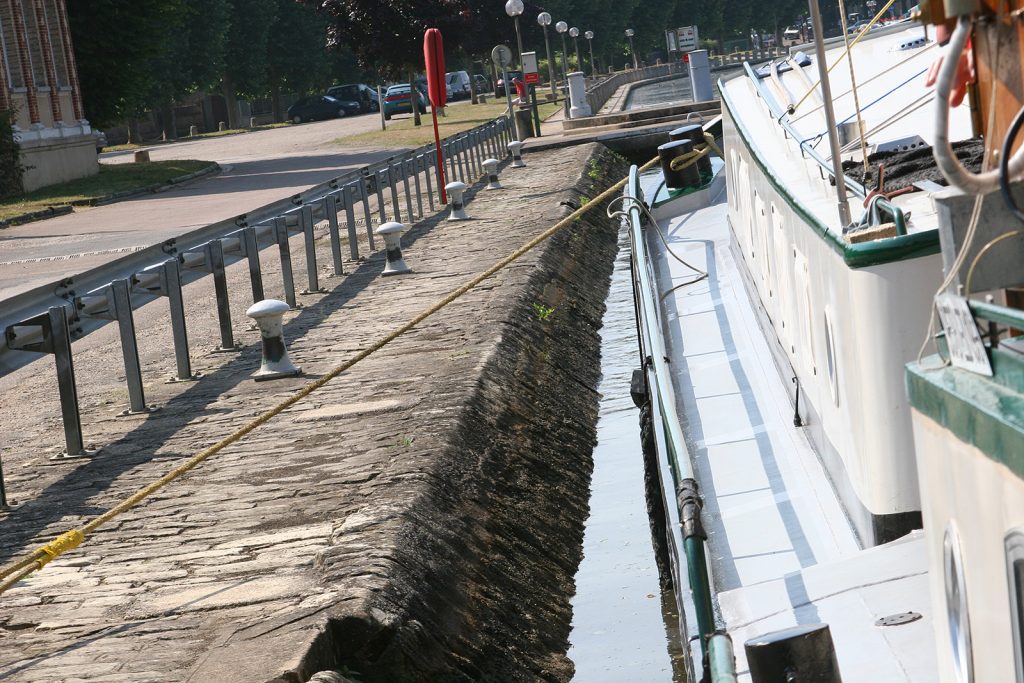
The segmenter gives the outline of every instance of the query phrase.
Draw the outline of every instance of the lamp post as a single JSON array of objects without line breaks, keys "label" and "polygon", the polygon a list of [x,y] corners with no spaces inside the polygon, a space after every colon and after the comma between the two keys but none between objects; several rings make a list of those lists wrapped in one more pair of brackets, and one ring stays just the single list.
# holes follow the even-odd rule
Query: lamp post
[{"label": "lamp post", "polygon": [[576,70],[582,71],[579,53],[578,44],[579,29],[575,27],[569,28],[569,36],[573,38],[574,42],[574,47],[576,59]]},{"label": "lamp post", "polygon": [[629,41],[633,64],[635,71],[638,67],[637,58],[635,52],[633,41],[634,32],[633,29],[626,29],[625,34]]},{"label": "lamp post", "polygon": [[565,34],[568,30],[568,24],[562,20],[556,23],[556,31],[561,34],[563,49],[561,58],[563,73],[563,78],[567,80],[567,49],[566,45]]},{"label": "lamp post", "polygon": [[517,61],[522,71],[522,44],[519,23],[519,16],[524,12],[524,5],[523,0],[508,0],[505,4],[505,10],[508,16],[514,19],[518,50],[517,55]]},{"label": "lamp post", "polygon": [[591,66],[592,77],[596,77],[596,67],[594,59],[592,45],[592,41],[594,37],[594,32],[589,30],[584,33],[584,37],[588,40]]},{"label": "lamp post", "polygon": [[537,20],[539,24],[543,27],[545,43],[546,54],[548,65],[550,86],[552,96],[557,97],[553,62],[551,58],[550,43],[549,44],[548,26],[551,24],[552,18],[549,12],[543,12],[538,15]]}]

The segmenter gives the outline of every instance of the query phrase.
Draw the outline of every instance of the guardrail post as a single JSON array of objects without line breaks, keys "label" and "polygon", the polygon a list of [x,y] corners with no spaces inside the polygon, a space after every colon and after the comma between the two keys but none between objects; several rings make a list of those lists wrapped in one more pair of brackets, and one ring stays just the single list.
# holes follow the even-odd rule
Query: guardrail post
[{"label": "guardrail post", "polygon": [[141,373],[141,367],[138,355],[137,342],[130,298],[129,281],[125,279],[111,281],[110,286],[114,307],[114,313],[118,326],[129,397],[129,408],[119,415],[124,416],[149,413],[158,407],[146,405]]},{"label": "guardrail post", "polygon": [[338,200],[340,196],[344,203],[344,188],[336,193],[330,193],[323,198],[323,210],[327,218],[331,247],[333,263],[333,277],[339,277],[343,275],[343,268],[342,255],[338,217]]},{"label": "guardrail post", "polygon": [[407,159],[403,158],[400,162],[401,175],[403,187],[405,194],[405,201],[408,221],[411,225],[414,219],[412,199],[410,188],[409,173],[407,163]]},{"label": "guardrail post", "polygon": [[372,252],[375,248],[372,224],[372,214],[369,202],[369,194],[372,187],[376,187],[376,175],[371,176],[368,168],[363,168],[361,171],[363,178],[359,185],[360,197],[363,203],[365,222],[369,246],[369,248]]},{"label": "guardrail post", "polygon": [[430,211],[434,212],[434,200],[432,187],[431,174],[432,169],[436,162],[436,155],[428,153],[423,156],[424,179],[426,187],[426,194]]},{"label": "guardrail post", "polygon": [[416,155],[411,160],[411,164],[413,171],[412,175],[413,177],[416,193],[418,216],[422,219],[424,215],[423,203],[420,176],[421,170],[425,170],[425,166],[423,163],[423,155]]},{"label": "guardrail post", "polygon": [[191,367],[178,259],[171,258],[158,265],[134,274],[132,280],[135,287],[151,295],[168,297],[173,342],[176,364],[176,375],[171,377],[168,382],[177,382],[192,381],[200,377],[199,373],[193,374]]},{"label": "guardrail post", "polygon": [[214,282],[221,339],[221,345],[214,350],[218,352],[230,352],[238,349],[233,340],[233,335],[224,258],[223,245],[220,240],[213,240],[205,245],[206,257]]},{"label": "guardrail post", "polygon": [[288,231],[285,217],[279,216],[274,219],[274,238],[279,248],[283,283],[286,301],[293,309],[298,307],[296,300]]},{"label": "guardrail post", "polygon": [[307,204],[301,207],[299,211],[299,220],[304,239],[308,286],[301,293],[305,295],[316,294],[324,291],[319,287],[315,246],[314,223],[312,212],[312,206]]},{"label": "guardrail post", "polygon": [[2,463],[2,458],[0,458],[0,511],[7,511],[11,509],[11,506],[8,502],[5,485]]},{"label": "guardrail post", "polygon": [[258,240],[256,235],[256,231],[254,227],[246,227],[241,232],[242,249],[247,259],[250,276],[251,288],[253,301],[256,302],[265,298],[259,254]]},{"label": "guardrail post", "polygon": [[48,308],[47,313],[32,317],[7,328],[5,332],[7,346],[13,350],[54,355],[65,442],[65,450],[50,459],[59,460],[93,455],[100,449],[84,448],[69,330],[67,309],[62,306]]},{"label": "guardrail post", "polygon": [[358,247],[358,242],[354,214],[354,203],[357,201],[358,189],[355,185],[350,184],[342,187],[342,196],[346,213],[346,224],[350,250],[351,259],[356,262],[359,258]]}]

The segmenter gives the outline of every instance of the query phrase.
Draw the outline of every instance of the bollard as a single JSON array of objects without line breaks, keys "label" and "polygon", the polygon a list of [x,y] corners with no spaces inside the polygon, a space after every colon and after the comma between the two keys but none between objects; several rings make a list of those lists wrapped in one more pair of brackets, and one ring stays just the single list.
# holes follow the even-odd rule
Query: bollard
[{"label": "bollard", "polygon": [[471,219],[464,210],[463,193],[467,189],[467,185],[459,181],[455,181],[445,186],[445,189],[448,194],[450,205],[450,214],[448,220],[458,221]]},{"label": "bollard", "polygon": [[226,122],[222,121],[221,120],[218,124],[218,131],[222,132],[227,130],[227,126]]},{"label": "bollard", "polygon": [[150,155],[148,150],[139,150],[134,153],[134,161],[137,163],[146,163],[150,162]]},{"label": "bollard", "polygon": [[507,145],[513,159],[512,167],[517,168],[526,166],[522,159],[521,153],[522,143],[518,141],[514,140]]},{"label": "bollard", "polygon": [[752,683],[786,683],[790,681],[813,681],[817,683],[841,683],[841,678],[828,624],[810,624],[772,632],[746,641],[745,650]]},{"label": "bollard", "polygon": [[498,172],[499,161],[493,158],[489,158],[483,161],[483,165],[487,174],[488,182],[486,188],[487,190],[503,189],[503,187],[499,181]]},{"label": "bollard", "polygon": [[401,236],[407,229],[404,224],[392,221],[382,224],[375,232],[383,237],[385,244],[387,263],[382,275],[389,276],[413,272],[412,270],[404,261],[401,248]]},{"label": "bollard", "polygon": [[289,358],[283,335],[283,314],[290,309],[288,304],[278,300],[268,299],[257,303],[247,309],[246,314],[255,320],[260,329],[262,345],[262,358],[260,370],[252,377],[256,382],[301,375],[301,368],[294,366]]},{"label": "bollard", "polygon": [[191,125],[189,131],[189,137],[194,137],[198,136],[199,132],[198,131],[198,126],[194,125]]}]

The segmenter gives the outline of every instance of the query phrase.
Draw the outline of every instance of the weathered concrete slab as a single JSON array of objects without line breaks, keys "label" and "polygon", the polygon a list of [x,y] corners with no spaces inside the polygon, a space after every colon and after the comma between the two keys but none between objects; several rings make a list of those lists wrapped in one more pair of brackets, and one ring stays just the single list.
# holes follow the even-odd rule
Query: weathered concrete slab
[{"label": "weathered concrete slab", "polygon": [[[98,532],[81,548],[0,598],[0,679],[12,681],[304,681],[317,670],[350,668],[364,680],[569,680],[573,666],[566,656],[572,577],[579,560],[597,402],[597,336],[615,245],[615,231],[599,206],[587,219],[273,421]],[[562,202],[577,203],[626,171],[620,159],[593,146],[529,155],[527,169],[502,171],[503,192],[479,192],[467,207],[474,222],[422,221],[409,236],[406,255],[416,274],[382,279],[383,254],[375,254],[325,295],[304,298],[305,307],[286,316],[285,336],[307,377],[255,384],[249,377],[259,364],[258,339],[237,309],[234,326],[246,346],[238,356],[196,356],[204,377],[197,384],[149,384],[147,398],[164,409],[142,420],[115,419],[114,374],[96,349],[84,360],[97,366],[82,408],[87,433],[105,448],[96,459],[47,468],[37,444],[53,438],[52,383],[46,371],[23,377],[22,414],[3,418],[23,428],[4,454],[12,488],[24,503],[0,520],[0,551],[6,559],[92,517],[387,332],[569,212]],[[164,375],[174,362],[157,346],[144,348],[145,377]],[[242,291],[242,270],[235,266],[233,291]],[[270,296],[274,270],[264,272]]]}]

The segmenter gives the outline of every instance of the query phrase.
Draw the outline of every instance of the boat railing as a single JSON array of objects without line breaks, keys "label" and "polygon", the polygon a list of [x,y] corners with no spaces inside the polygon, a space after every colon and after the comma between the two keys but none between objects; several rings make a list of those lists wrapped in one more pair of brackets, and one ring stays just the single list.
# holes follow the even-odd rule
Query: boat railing
[{"label": "boat railing", "polygon": [[[809,143],[815,136],[804,139],[789,120],[787,111],[781,107],[747,61],[743,66],[759,97],[764,101],[772,116],[783,129],[798,145],[802,155],[811,159],[820,166],[823,171],[831,177],[835,175],[831,164]],[[868,195],[864,185],[844,174],[846,186],[853,194],[863,199]]]},{"label": "boat railing", "polygon": [[[665,500],[665,530],[672,578],[681,621],[691,612],[695,615],[703,662],[714,683],[735,681],[731,641],[716,628],[706,549],[706,536],[701,521],[702,500],[682,430],[664,340],[662,320],[652,262],[647,253],[641,208],[644,199],[637,167],[633,165],[625,191],[624,207],[629,225],[635,304],[649,413],[663,495],[670,491],[674,500]],[[687,603],[684,598],[687,584],[692,603]]]}]

